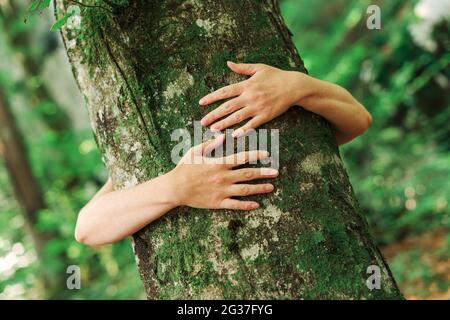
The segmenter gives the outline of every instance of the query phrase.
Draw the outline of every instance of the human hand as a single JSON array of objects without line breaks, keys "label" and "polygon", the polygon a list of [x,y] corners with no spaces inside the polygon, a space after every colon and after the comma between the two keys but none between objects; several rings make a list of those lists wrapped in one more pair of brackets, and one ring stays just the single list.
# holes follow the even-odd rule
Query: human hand
[{"label": "human hand", "polygon": [[239,74],[251,76],[250,78],[244,81],[224,87],[202,98],[199,103],[203,106],[207,106],[215,102],[226,99],[232,98],[217,108],[206,115],[201,121],[202,125],[207,126],[211,124],[211,131],[220,131],[251,118],[246,124],[233,132],[233,137],[239,137],[286,112],[289,108],[297,103],[303,98],[307,97],[311,92],[309,76],[298,72],[281,70],[264,64],[237,64],[232,62],[228,62],[228,67],[234,72]]},{"label": "human hand", "polygon": [[267,158],[269,155],[267,151],[252,151],[235,154],[221,158],[212,158],[206,156],[223,141],[223,136],[213,141],[204,143],[190,149],[174,170],[170,173],[176,183],[177,205],[184,205],[196,208],[209,209],[253,210],[259,208],[259,203],[252,201],[244,201],[233,199],[233,197],[238,197],[269,193],[274,190],[273,184],[248,184],[242,183],[260,179],[274,178],[278,176],[278,171],[270,168],[253,168],[237,169],[233,170],[235,167]]}]

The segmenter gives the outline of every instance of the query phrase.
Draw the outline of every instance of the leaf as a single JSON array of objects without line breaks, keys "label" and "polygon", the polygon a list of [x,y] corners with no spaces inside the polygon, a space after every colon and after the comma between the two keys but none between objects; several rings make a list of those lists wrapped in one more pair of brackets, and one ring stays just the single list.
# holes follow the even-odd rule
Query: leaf
[{"label": "leaf", "polygon": [[51,3],[51,0],[34,0],[28,8],[28,12],[33,12],[38,10],[42,10],[49,7]]},{"label": "leaf", "polygon": [[72,12],[66,12],[63,17],[54,23],[51,28],[51,31],[55,31],[59,29],[67,23],[68,19],[74,15],[75,13],[75,11],[70,11]]},{"label": "leaf", "polygon": [[50,5],[51,4],[51,0],[43,0],[42,2],[42,6],[40,7],[41,9],[48,8]]},{"label": "leaf", "polygon": [[36,11],[39,7],[41,2],[43,1],[41,0],[36,0],[32,2],[28,8],[28,12],[32,12]]}]

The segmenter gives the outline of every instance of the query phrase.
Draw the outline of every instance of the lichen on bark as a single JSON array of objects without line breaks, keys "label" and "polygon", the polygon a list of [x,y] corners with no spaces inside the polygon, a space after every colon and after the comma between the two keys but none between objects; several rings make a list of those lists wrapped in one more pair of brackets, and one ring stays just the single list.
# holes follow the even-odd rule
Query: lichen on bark
[{"label": "lichen on bark", "polygon": [[[304,298],[340,299],[401,298],[400,294],[386,264],[370,237],[366,223],[361,215],[330,128],[323,119],[300,108],[293,109],[262,127],[268,129],[280,129],[280,176],[275,183],[277,190],[273,195],[253,197],[264,205],[252,213],[209,210],[205,211],[181,207],[143,229],[134,236],[134,247],[140,273],[149,299],[236,298],[252,299],[281,298],[295,299]],[[99,19],[87,9],[82,10],[81,28],[94,28],[95,37],[80,37],[78,33],[63,27],[62,33],[65,42],[76,41],[67,51],[81,90],[85,96],[97,142],[116,188],[121,189],[155,177],[173,168],[170,156],[174,143],[169,136],[175,129],[186,128],[192,133],[194,121],[200,119],[206,111],[198,106],[199,98],[215,89],[243,79],[227,70],[226,60],[266,64],[289,70],[306,71],[280,15],[277,0],[214,1],[210,0],[175,0],[141,1],[135,0],[115,8],[112,14]],[[378,265],[382,272],[382,289],[370,291],[366,285],[368,265]],[[57,0],[59,13],[67,6],[69,1]]]}]

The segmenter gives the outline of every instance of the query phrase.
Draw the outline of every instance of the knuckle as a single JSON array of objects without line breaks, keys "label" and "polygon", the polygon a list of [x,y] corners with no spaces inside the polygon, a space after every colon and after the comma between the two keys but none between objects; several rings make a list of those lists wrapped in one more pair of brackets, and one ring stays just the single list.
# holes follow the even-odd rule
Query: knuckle
[{"label": "knuckle", "polygon": [[217,185],[220,185],[224,183],[224,177],[220,174],[216,174],[211,177],[212,184],[213,183]]},{"label": "knuckle", "polygon": [[245,99],[247,101],[252,101],[253,99],[253,90],[251,86],[247,86],[249,87],[241,94],[241,97]]},{"label": "knuckle", "polygon": [[211,199],[214,206],[219,207],[222,205],[223,201],[223,195],[222,197],[221,193],[217,193],[211,197],[213,198]]},{"label": "knuckle", "polygon": [[251,179],[254,175],[255,174],[251,171],[245,171],[244,173],[244,177],[248,179]]},{"label": "knuckle", "polygon": [[258,100],[259,96],[257,92],[255,91],[251,91],[253,92],[249,93],[248,97],[253,101],[254,101]]},{"label": "knuckle", "polygon": [[250,192],[250,188],[247,186],[242,186],[241,189],[241,194],[246,195],[248,195]]},{"label": "knuckle", "polygon": [[238,113],[234,115],[235,120],[237,121],[241,121],[243,117],[242,114]]},{"label": "knuckle", "polygon": [[257,94],[257,99],[261,101],[264,101],[266,98],[266,93],[263,91],[259,91],[255,94]]}]

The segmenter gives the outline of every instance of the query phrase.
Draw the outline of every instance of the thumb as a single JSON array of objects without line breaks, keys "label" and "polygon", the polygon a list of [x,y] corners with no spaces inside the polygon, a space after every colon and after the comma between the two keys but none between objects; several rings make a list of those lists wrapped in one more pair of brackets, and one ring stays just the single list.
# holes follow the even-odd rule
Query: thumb
[{"label": "thumb", "polygon": [[263,66],[262,64],[245,64],[241,63],[239,64],[229,61],[228,60],[227,64],[230,69],[234,72],[238,74],[252,76],[257,72],[261,70]]}]

